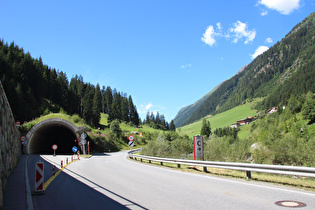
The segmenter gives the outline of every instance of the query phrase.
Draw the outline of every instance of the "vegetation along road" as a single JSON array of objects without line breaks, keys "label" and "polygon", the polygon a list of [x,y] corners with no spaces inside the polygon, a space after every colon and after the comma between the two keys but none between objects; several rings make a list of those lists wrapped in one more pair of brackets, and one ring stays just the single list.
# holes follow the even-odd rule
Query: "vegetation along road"
[{"label": "vegetation along road", "polygon": [[[249,182],[244,180],[238,180],[184,172],[152,166],[135,162],[126,158],[128,152],[119,152],[115,153],[107,153],[94,155],[90,158],[83,158],[68,165],[51,183],[47,188],[44,195],[38,196],[33,196],[33,203],[34,209],[141,209],[284,209],[275,204],[280,201],[291,201],[289,202],[281,202],[286,205],[298,205],[307,204],[303,209],[315,209],[315,193],[291,188],[277,186],[264,183]],[[40,156],[36,155],[30,158],[29,167],[33,166],[38,159],[42,158],[45,163],[45,168],[49,171],[45,173],[47,181],[50,177],[49,172],[51,168],[51,164],[58,164],[60,156],[44,155]],[[30,173],[34,171],[31,167],[29,171],[30,175],[31,183],[34,176]]]}]

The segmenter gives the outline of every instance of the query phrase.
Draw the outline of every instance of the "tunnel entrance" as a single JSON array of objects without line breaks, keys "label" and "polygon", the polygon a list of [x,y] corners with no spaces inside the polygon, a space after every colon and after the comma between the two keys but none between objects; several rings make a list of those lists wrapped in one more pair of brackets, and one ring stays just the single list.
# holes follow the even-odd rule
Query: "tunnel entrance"
[{"label": "tunnel entrance", "polygon": [[55,144],[59,147],[56,151],[56,154],[72,154],[72,146],[78,146],[75,140],[79,137],[81,133],[87,130],[87,127],[77,127],[70,122],[69,121],[57,118],[53,118],[51,119],[45,120],[37,124],[28,132],[27,136],[27,143],[24,149],[25,154],[53,154],[52,145]]},{"label": "tunnel entrance", "polygon": [[55,152],[58,154],[72,153],[71,152],[72,147],[78,145],[75,145],[76,135],[72,133],[72,131],[67,128],[60,125],[56,125],[52,126],[47,126],[38,131],[33,137],[32,144],[33,153],[48,154],[53,154],[52,145],[55,144],[59,147]]}]

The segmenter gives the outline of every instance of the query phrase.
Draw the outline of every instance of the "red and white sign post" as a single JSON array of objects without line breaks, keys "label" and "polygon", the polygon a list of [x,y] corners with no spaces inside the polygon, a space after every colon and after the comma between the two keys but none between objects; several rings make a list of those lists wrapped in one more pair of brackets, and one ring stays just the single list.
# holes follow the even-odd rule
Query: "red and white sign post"
[{"label": "red and white sign post", "polygon": [[44,191],[44,163],[39,161],[39,162],[36,163],[35,168],[35,193],[43,193]]},{"label": "red and white sign post", "polygon": [[133,135],[131,135],[127,138],[129,139],[128,145],[130,146],[130,151],[134,145],[134,139],[135,139]]},{"label": "red and white sign post", "polygon": [[53,146],[52,144],[52,148],[54,151],[54,156],[56,156],[55,151],[56,151],[58,147],[55,143]]}]

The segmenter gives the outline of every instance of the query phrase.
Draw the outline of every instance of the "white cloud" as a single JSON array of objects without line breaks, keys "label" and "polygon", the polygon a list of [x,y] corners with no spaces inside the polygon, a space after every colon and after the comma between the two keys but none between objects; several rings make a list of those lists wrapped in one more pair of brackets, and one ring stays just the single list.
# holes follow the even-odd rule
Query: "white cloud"
[{"label": "white cloud", "polygon": [[300,5],[300,0],[259,0],[258,3],[259,4],[264,5],[268,8],[271,9],[276,10],[282,14],[287,15],[291,13],[295,10],[299,9]]},{"label": "white cloud", "polygon": [[201,39],[203,42],[212,47],[217,41],[217,38],[220,38],[233,39],[233,43],[237,43],[240,39],[245,38],[245,39],[244,43],[247,44],[253,41],[256,35],[256,33],[255,29],[251,30],[249,30],[247,24],[240,21],[238,21],[234,23],[232,28],[228,29],[227,33],[222,31],[223,28],[221,23],[219,21],[216,25],[215,29],[214,26],[210,25],[206,30]]},{"label": "white cloud", "polygon": [[151,102],[149,102],[145,107],[146,110],[148,110],[153,106]]},{"label": "white cloud", "polygon": [[265,16],[268,15],[268,11],[264,10],[262,10],[261,15],[261,16]]},{"label": "white cloud", "polygon": [[219,21],[216,25],[217,25],[218,30],[221,30],[222,29],[222,25]]},{"label": "white cloud", "polygon": [[215,43],[216,41],[214,37],[215,37],[214,29],[212,25],[210,25],[207,29],[203,35],[203,37],[201,39],[203,42],[212,47]]},{"label": "white cloud", "polygon": [[272,38],[268,37],[265,41],[267,43],[272,43],[273,42]]},{"label": "white cloud", "polygon": [[251,55],[251,58],[254,59],[258,56],[263,53],[269,49],[267,46],[259,46],[255,51],[255,53]]},{"label": "white cloud", "polygon": [[193,65],[191,64],[187,64],[183,65],[179,68],[184,69],[191,67]]},{"label": "white cloud", "polygon": [[243,43],[247,44],[253,41],[256,35],[256,33],[255,29],[251,30],[248,30],[248,27],[246,23],[242,23],[241,21],[237,21],[237,22],[233,24],[233,28],[230,28],[230,32],[232,33],[233,41],[235,43],[236,43],[241,39],[244,37],[245,38],[245,42]]}]

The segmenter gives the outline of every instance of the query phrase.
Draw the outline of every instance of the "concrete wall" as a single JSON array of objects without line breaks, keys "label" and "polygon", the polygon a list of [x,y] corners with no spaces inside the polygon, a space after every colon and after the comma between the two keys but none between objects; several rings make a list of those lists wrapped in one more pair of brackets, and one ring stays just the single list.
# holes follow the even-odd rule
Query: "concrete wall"
[{"label": "concrete wall", "polygon": [[3,195],[7,181],[12,172],[16,166],[18,162],[21,155],[20,133],[16,126],[16,123],[14,118],[8,101],[3,88],[1,81],[0,82],[0,190],[0,210],[3,205]]}]

